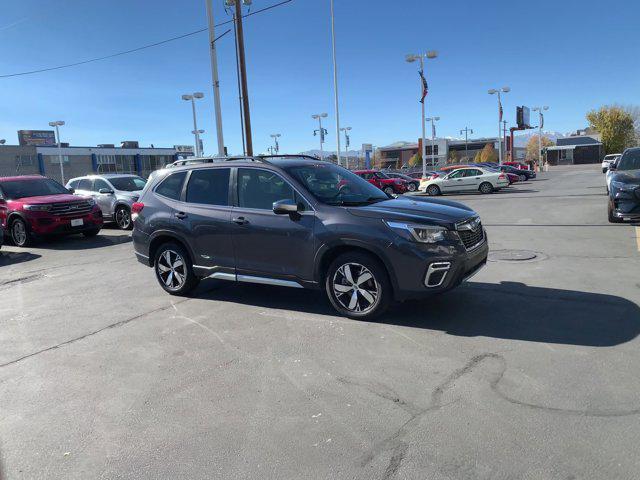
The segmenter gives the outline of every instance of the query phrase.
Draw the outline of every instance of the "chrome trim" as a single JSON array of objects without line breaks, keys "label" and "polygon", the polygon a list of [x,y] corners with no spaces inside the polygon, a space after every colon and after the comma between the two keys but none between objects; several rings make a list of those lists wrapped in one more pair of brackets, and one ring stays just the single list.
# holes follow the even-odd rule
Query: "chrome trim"
[{"label": "chrome trim", "polygon": [[473,217],[471,218],[466,220],[462,222],[460,222],[455,225],[457,231],[458,230],[470,230],[475,232],[480,225],[481,221],[480,217]]},{"label": "chrome trim", "polygon": [[[425,278],[424,283],[427,288],[435,288],[441,286],[444,282],[448,274],[451,267],[451,262],[435,262],[429,265]],[[445,271],[445,273],[437,284],[430,284],[429,280],[432,275],[437,272],[442,272],[440,271]]]},{"label": "chrome trim", "polygon": [[456,231],[456,235],[457,234],[460,241],[467,252],[471,252],[483,245],[486,241],[486,232],[483,227],[482,238],[479,242],[472,246],[468,248],[464,245],[464,243],[462,239]]},{"label": "chrome trim", "polygon": [[261,284],[277,286],[289,287],[294,288],[305,288],[297,282],[286,280],[269,278],[244,275],[237,275],[237,281],[241,282]]},{"label": "chrome trim", "polygon": [[145,259],[149,259],[149,256],[147,256],[137,252],[133,252],[136,253],[134,254]]},{"label": "chrome trim", "polygon": [[216,272],[211,275],[207,278],[219,279],[222,280],[233,281],[237,281],[237,277],[236,274],[227,273],[223,272]]}]

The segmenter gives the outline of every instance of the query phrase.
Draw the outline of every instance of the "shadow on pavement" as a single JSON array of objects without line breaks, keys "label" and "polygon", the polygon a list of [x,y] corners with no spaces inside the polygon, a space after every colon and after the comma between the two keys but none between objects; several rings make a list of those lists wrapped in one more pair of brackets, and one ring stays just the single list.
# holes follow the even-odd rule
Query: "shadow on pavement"
[{"label": "shadow on pavement", "polygon": [[41,257],[41,255],[35,254],[28,252],[8,252],[0,250],[0,267],[22,263],[37,259]]},{"label": "shadow on pavement", "polygon": [[[521,283],[504,282],[496,284],[470,282],[448,293],[433,296],[421,301],[413,301],[395,305],[374,322],[407,327],[442,331],[452,335],[470,337],[485,337],[536,342],[602,347],[615,346],[632,340],[640,334],[640,308],[629,300],[611,295],[536,287],[531,287]],[[337,315],[321,292],[308,290],[292,289],[206,280],[194,296],[205,299],[234,302],[261,307],[332,316]],[[213,284],[209,282],[219,282],[222,288],[210,290]]]},{"label": "shadow on pavement", "polygon": [[36,245],[38,248],[56,250],[85,250],[127,243],[132,241],[131,235],[126,233],[113,235],[102,231],[97,236],[88,238],[81,235],[73,235],[49,238],[40,240]]}]

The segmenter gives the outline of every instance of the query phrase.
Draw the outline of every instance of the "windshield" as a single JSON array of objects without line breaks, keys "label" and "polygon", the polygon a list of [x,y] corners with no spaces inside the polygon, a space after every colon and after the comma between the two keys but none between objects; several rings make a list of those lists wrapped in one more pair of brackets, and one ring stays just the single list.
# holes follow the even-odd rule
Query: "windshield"
[{"label": "windshield", "polygon": [[116,190],[132,192],[137,191],[144,189],[146,182],[143,178],[137,177],[112,177],[108,179]]},{"label": "windshield", "polygon": [[69,190],[51,179],[43,178],[41,179],[25,179],[6,181],[0,183],[0,187],[6,199],[14,199],[61,194],[70,194]]},{"label": "windshield", "polygon": [[306,187],[320,202],[331,205],[363,205],[389,199],[389,197],[379,189],[357,175],[337,165],[325,164],[311,164],[294,166],[285,168],[288,173]]},{"label": "windshield", "polygon": [[617,162],[617,170],[633,170],[640,169],[640,149],[633,149],[635,150],[630,150],[624,153],[621,158]]}]

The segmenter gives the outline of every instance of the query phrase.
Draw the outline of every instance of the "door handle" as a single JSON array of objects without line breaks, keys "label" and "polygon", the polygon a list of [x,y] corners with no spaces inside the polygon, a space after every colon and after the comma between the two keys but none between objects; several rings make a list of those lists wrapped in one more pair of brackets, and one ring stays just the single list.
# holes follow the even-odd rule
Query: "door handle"
[{"label": "door handle", "polygon": [[184,219],[188,217],[188,215],[184,212],[178,212],[174,213],[174,216],[179,219]]},{"label": "door handle", "polygon": [[239,225],[245,225],[249,223],[247,219],[244,217],[237,217],[232,219],[233,222]]}]

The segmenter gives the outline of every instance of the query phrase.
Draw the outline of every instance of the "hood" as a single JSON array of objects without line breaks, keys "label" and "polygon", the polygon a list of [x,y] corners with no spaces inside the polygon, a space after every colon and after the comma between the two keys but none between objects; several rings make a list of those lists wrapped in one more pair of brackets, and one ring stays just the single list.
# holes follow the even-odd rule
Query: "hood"
[{"label": "hood", "polygon": [[351,207],[347,209],[351,214],[362,217],[377,218],[388,220],[441,225],[453,230],[455,224],[477,215],[473,210],[462,204],[453,201],[413,196],[409,197],[403,196],[394,199],[390,199],[367,206],[357,207]]},{"label": "hood", "polygon": [[84,200],[88,200],[90,198],[75,195],[71,194],[57,194],[53,195],[30,197],[26,197],[14,200],[26,204],[43,204],[64,203]]},{"label": "hood", "polygon": [[618,170],[614,172],[612,180],[627,183],[636,184],[640,184],[640,170],[636,169],[637,170]]}]

